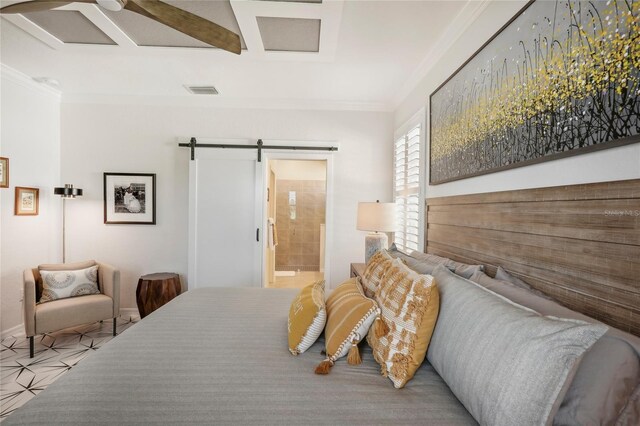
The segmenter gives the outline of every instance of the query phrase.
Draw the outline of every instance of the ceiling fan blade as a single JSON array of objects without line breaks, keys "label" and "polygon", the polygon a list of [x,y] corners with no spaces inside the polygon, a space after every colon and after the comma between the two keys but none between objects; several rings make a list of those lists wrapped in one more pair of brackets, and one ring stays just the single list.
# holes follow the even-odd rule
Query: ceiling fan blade
[{"label": "ceiling fan blade", "polygon": [[223,49],[236,54],[240,54],[241,48],[239,35],[221,26],[184,10],[170,5],[157,0],[128,0],[124,8],[135,12],[166,25],[174,29],[210,45]]},{"label": "ceiling fan blade", "polygon": [[72,1],[56,0],[34,0],[25,2],[17,3],[1,8],[0,13],[4,14],[25,13],[44,11],[57,8],[74,2],[93,3],[95,2],[92,0],[76,0]]}]

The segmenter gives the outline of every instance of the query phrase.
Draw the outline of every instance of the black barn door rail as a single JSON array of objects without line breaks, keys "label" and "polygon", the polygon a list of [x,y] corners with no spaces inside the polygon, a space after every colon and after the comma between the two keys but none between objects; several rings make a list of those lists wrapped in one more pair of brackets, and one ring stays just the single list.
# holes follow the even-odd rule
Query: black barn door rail
[{"label": "black barn door rail", "polygon": [[339,148],[332,146],[328,147],[312,146],[298,146],[292,145],[288,146],[280,145],[264,145],[262,139],[259,139],[255,145],[229,144],[207,144],[197,143],[196,137],[192,137],[189,143],[179,143],[179,147],[188,147],[191,151],[191,160],[195,160],[195,148],[211,148],[234,149],[257,149],[257,161],[261,163],[262,153],[262,149],[276,149],[283,150],[306,151],[337,151]]}]

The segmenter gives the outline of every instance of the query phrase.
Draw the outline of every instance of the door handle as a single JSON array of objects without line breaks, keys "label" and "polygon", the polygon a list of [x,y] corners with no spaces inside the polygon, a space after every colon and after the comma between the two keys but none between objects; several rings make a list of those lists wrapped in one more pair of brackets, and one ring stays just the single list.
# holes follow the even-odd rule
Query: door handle
[{"label": "door handle", "polygon": [[260,229],[258,227],[256,230],[256,241],[258,242],[261,240],[259,239],[260,231],[259,233]]}]

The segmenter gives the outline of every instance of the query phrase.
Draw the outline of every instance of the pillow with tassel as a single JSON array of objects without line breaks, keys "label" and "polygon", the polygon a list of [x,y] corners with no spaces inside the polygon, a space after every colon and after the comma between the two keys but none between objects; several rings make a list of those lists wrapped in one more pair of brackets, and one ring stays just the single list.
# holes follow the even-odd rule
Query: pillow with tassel
[{"label": "pillow with tassel", "polygon": [[368,332],[367,340],[372,349],[375,360],[380,364],[382,375],[389,378],[396,388],[402,388],[413,376],[424,360],[439,312],[439,293],[433,276],[419,274],[409,268],[399,259],[395,259],[385,273],[375,296],[381,312],[381,317],[374,328]]},{"label": "pillow with tassel", "polygon": [[322,280],[304,287],[293,301],[290,308],[288,322],[288,339],[289,351],[294,355],[298,355],[306,351],[318,338],[322,332],[326,323],[325,294],[324,290],[325,282]]},{"label": "pillow with tassel", "polygon": [[328,374],[336,360],[348,354],[347,362],[352,365],[357,365],[361,363],[361,359],[358,346],[379,314],[379,310],[375,301],[365,296],[358,278],[351,278],[338,286],[326,300],[327,312],[327,322],[325,330],[326,358],[316,367],[315,374]]}]

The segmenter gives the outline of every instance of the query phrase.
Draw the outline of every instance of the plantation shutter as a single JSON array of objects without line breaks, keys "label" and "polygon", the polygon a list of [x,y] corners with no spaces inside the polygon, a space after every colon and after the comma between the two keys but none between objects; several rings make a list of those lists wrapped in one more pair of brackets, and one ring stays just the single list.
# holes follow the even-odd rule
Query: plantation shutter
[{"label": "plantation shutter", "polygon": [[397,209],[398,229],[395,234],[395,244],[401,250],[407,252],[419,250],[420,218],[420,167],[421,163],[420,152],[420,131],[421,127],[419,123],[396,140],[394,155],[394,200]]}]

